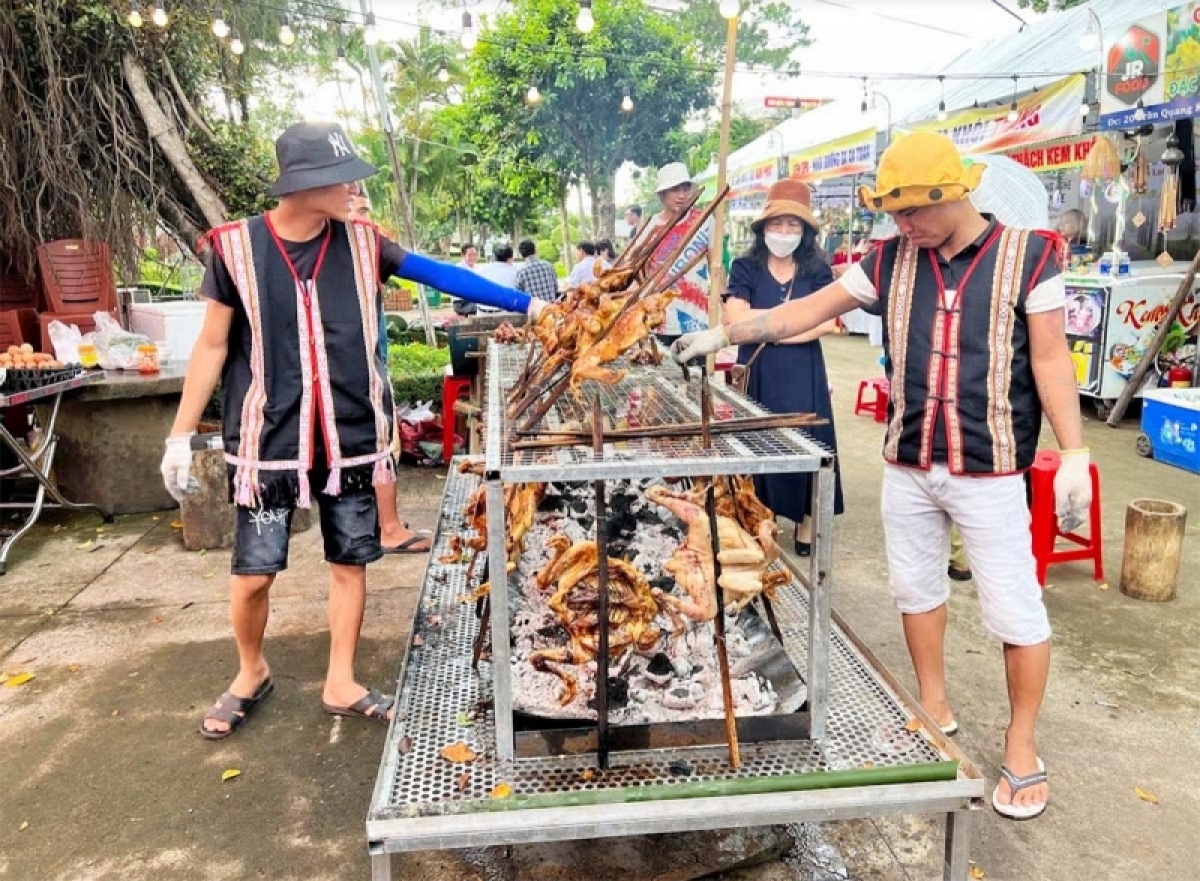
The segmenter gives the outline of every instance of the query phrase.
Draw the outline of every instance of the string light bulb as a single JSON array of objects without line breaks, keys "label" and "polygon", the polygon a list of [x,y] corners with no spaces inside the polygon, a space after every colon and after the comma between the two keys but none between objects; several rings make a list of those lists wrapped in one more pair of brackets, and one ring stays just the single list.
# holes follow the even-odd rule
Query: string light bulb
[{"label": "string light bulb", "polygon": [[944,76],[940,75],[938,77],[940,92],[940,98],[937,119],[943,122],[947,120],[948,116],[946,108],[944,88]]},{"label": "string light bulb", "polygon": [[236,28],[231,31],[232,37],[229,47],[231,53],[237,56],[241,56],[245,50],[245,46]]},{"label": "string light bulb", "polygon": [[1079,109],[1079,115],[1086,118],[1090,112],[1090,106],[1088,102],[1085,97],[1081,102]]},{"label": "string light bulb", "polygon": [[592,0],[580,0],[580,8],[576,20],[576,27],[581,33],[588,34],[595,28],[595,21],[592,9]]},{"label": "string light bulb", "polygon": [[170,20],[163,4],[162,0],[158,0],[155,4],[151,19],[154,24],[161,28],[165,28]]},{"label": "string light bulb", "polygon": [[721,16],[728,20],[736,19],[740,12],[740,4],[739,0],[720,0],[718,8]]},{"label": "string light bulb", "polygon": [[1140,122],[1145,119],[1146,115],[1144,101],[1143,99],[1139,99],[1136,104],[1133,116],[1133,120]]},{"label": "string light bulb", "polygon": [[375,15],[373,11],[368,11],[365,16],[363,35],[364,44],[370,47],[376,46],[380,39],[377,28]]},{"label": "string light bulb", "polygon": [[211,24],[211,30],[214,36],[219,39],[224,39],[230,34],[230,27],[219,12]]},{"label": "string light bulb", "polygon": [[478,43],[478,39],[474,29],[471,15],[469,11],[464,10],[462,17],[462,30],[460,38],[460,42],[463,49],[469,52],[474,50]]},{"label": "string light bulb", "polygon": [[444,84],[450,81],[450,74],[444,61],[437,72],[437,77],[438,81]]},{"label": "string light bulb", "polygon": [[136,28],[140,28],[144,23],[137,0],[133,0],[131,4],[130,10],[127,16],[127,20],[131,27]]},{"label": "string light bulb", "polygon": [[526,94],[526,101],[530,104],[537,104],[541,99],[540,93],[536,85],[531,85]]},{"label": "string light bulb", "polygon": [[286,47],[290,47],[295,43],[296,37],[294,32],[290,25],[289,21],[286,14],[282,19],[278,34],[278,38],[281,44]]},{"label": "string light bulb", "polygon": [[631,96],[629,88],[625,87],[621,105],[622,111],[628,112],[632,111],[634,107],[634,103]]}]

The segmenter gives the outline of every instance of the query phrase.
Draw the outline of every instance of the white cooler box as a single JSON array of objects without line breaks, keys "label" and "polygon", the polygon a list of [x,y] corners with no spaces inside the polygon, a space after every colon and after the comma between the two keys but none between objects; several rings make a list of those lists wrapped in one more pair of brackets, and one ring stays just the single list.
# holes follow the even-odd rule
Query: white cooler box
[{"label": "white cooler box", "polygon": [[207,305],[199,300],[161,303],[134,303],[129,305],[131,331],[145,335],[155,342],[166,343],[170,348],[169,358],[172,362],[185,363],[189,360],[192,349],[200,333]]}]

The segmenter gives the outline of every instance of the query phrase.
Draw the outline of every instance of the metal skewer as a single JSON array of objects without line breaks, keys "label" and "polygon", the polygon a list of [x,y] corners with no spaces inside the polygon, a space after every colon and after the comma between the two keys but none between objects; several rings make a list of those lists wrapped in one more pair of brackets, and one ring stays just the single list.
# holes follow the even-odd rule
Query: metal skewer
[{"label": "metal skewer", "polygon": [[[609,609],[605,480],[596,480],[594,485],[596,511],[595,520],[598,561],[597,579],[598,585],[598,652],[595,691],[597,718],[597,762],[601,771],[609,768],[608,695],[609,647]],[[602,455],[604,441],[603,412],[600,396],[593,397],[593,449],[597,459]]]}]

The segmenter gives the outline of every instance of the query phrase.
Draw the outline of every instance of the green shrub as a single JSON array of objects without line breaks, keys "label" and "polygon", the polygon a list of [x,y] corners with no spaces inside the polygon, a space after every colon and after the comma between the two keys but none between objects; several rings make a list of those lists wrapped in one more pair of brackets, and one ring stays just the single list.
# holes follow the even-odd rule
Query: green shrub
[{"label": "green shrub", "polygon": [[558,260],[560,255],[558,247],[550,240],[546,239],[536,241],[537,256],[546,261],[554,263]]},{"label": "green shrub", "polygon": [[[405,344],[388,345],[388,367],[394,401],[398,403],[414,403],[418,401],[439,401],[445,368],[450,362],[450,351],[445,345],[433,349],[422,342],[413,341]],[[419,331],[404,331],[405,334],[423,333]]]}]

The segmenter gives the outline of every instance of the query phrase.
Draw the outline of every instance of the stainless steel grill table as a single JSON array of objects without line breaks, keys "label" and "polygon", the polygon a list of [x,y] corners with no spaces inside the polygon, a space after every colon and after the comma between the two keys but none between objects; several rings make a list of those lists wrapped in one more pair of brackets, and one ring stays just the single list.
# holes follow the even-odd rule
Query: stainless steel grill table
[{"label": "stainless steel grill table", "polygon": [[[596,771],[592,754],[512,760],[500,758],[494,692],[498,660],[471,669],[471,645],[481,623],[461,598],[477,586],[482,573],[475,571],[468,583],[466,564],[440,562],[450,551],[450,538],[466,530],[462,508],[481,480],[451,467],[399,682],[396,716],[388,734],[366,825],[374,881],[391,879],[391,853],[867,817],[901,813],[943,814],[946,819],[945,880],[966,881],[970,822],[984,795],[985,780],[832,612],[828,654],[830,702],[824,736],[819,740],[746,744],[741,769],[732,769],[723,746],[616,753],[610,770]],[[779,590],[776,608],[788,652],[803,663],[807,650],[811,594],[796,582]],[[479,756],[470,764],[454,764],[440,757],[441,748],[458,740],[468,743]]]},{"label": "stainless steel grill table", "polygon": [[[24,478],[33,478],[39,485],[32,502],[14,502],[0,498],[0,510],[28,510],[28,515],[12,534],[0,533],[0,575],[5,575],[8,554],[15,543],[35,525],[44,507],[57,507],[75,510],[93,510],[109,523],[113,518],[92,504],[72,502],[63,497],[49,476],[53,467],[58,441],[56,425],[63,393],[103,380],[105,374],[101,371],[92,371],[73,378],[10,394],[0,393],[0,411],[21,405],[52,399],[39,442],[31,449],[14,436],[0,419],[0,442],[18,459],[15,466],[0,470],[0,481],[12,481]],[[45,500],[47,493],[53,501],[48,504]]]}]

